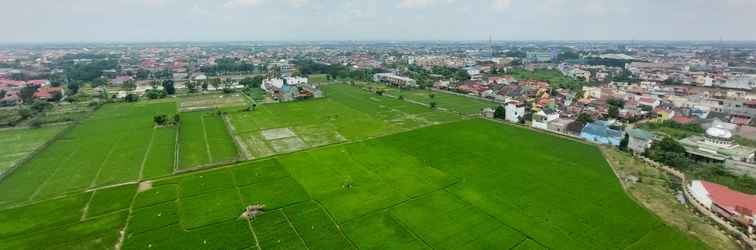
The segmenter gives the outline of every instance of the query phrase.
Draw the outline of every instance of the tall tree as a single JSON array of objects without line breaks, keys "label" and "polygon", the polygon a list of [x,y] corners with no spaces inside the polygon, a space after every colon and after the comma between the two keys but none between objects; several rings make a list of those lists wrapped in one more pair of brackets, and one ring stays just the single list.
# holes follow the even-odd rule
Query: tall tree
[{"label": "tall tree", "polygon": [[24,104],[31,104],[34,98],[34,95],[37,91],[39,87],[34,85],[25,85],[19,92],[19,96]]},{"label": "tall tree", "polygon": [[502,106],[498,106],[495,110],[494,114],[494,118],[499,119],[506,119],[506,109]]},{"label": "tall tree", "polygon": [[172,80],[165,80],[162,82],[163,90],[169,95],[174,95],[176,92],[175,86],[175,82]]}]

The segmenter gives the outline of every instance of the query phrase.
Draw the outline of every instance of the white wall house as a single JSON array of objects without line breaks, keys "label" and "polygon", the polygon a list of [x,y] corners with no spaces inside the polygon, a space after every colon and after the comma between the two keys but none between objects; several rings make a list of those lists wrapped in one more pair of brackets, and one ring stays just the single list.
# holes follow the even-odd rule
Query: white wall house
[{"label": "white wall house", "polygon": [[533,115],[532,123],[532,127],[541,129],[546,130],[548,130],[549,126],[549,122],[553,121],[559,118],[559,113],[555,110],[548,109],[544,109]]},{"label": "white wall house", "polygon": [[509,102],[505,105],[505,109],[506,113],[505,118],[508,121],[513,123],[517,123],[521,120],[525,113],[525,105],[515,101],[513,102]]}]

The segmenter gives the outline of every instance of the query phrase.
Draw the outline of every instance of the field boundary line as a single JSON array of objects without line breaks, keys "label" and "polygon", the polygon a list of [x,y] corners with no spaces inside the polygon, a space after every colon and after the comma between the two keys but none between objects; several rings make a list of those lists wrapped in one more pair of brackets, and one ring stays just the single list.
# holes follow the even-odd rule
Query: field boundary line
[{"label": "field boundary line", "polygon": [[117,145],[116,144],[118,143],[113,143],[108,153],[103,160],[103,161],[98,169],[97,173],[93,179],[89,187],[89,188],[93,188],[96,187],[97,180],[98,180],[102,170],[112,154],[115,149]]},{"label": "field boundary line", "polygon": [[241,141],[241,140],[237,134],[235,127],[231,123],[227,114],[225,113],[221,115],[226,129],[226,133],[231,137],[236,145],[237,151],[237,156],[242,160],[248,160],[252,159],[252,157],[245,145]]},{"label": "field boundary line", "polygon": [[306,249],[310,249],[309,247],[296,228],[290,220],[286,213],[285,212],[284,208],[281,208],[280,211],[283,215],[286,220],[288,225],[293,229],[295,233],[302,242]]},{"label": "field boundary line", "polygon": [[151,138],[146,151],[143,157],[142,163],[141,164],[139,173],[138,178],[137,180],[141,180],[143,177],[144,168],[149,155],[150,155],[153,145],[155,137],[156,131],[157,133],[157,128],[153,126],[153,130],[151,134]]},{"label": "field boundary line", "polygon": [[82,211],[82,215],[80,219],[80,222],[82,222],[86,219],[88,212],[89,207],[97,191],[95,190],[96,191],[92,191],[88,200]]},{"label": "field boundary line", "polygon": [[178,123],[180,124],[177,124],[175,136],[175,140],[174,149],[175,153],[174,154],[174,163],[173,170],[171,174],[171,175],[175,174],[179,167],[180,161],[180,148],[181,150],[180,144],[180,140],[181,132],[180,134],[181,128],[181,123],[183,122],[183,118],[181,118],[181,122]]},{"label": "field boundary line", "polygon": [[[123,227],[119,232],[119,237],[114,246],[114,250],[119,250],[122,248],[123,244],[125,241],[126,234],[126,230],[127,230],[130,222],[133,217],[134,208],[134,204],[136,199],[136,197],[141,193],[137,190],[132,197],[132,199],[130,205],[128,209],[128,215],[125,222]],[[176,195],[176,199],[178,199],[178,192]],[[169,202],[171,201],[166,201]],[[178,215],[178,210],[177,213]]]},{"label": "field boundary line", "polygon": [[213,159],[212,155],[208,141],[208,136],[207,134],[204,116],[201,113],[200,118],[203,130],[203,135],[204,141],[206,148],[207,153],[209,162],[213,163]]}]

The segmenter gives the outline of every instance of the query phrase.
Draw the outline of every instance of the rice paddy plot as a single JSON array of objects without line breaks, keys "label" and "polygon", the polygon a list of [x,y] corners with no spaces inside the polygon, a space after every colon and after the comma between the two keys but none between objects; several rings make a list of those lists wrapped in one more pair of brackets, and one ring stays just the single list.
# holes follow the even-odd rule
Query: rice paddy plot
[{"label": "rice paddy plot", "polygon": [[91,218],[129,208],[136,190],[136,185],[132,184],[133,185],[125,185],[106,189],[102,189],[94,191],[90,200],[85,210],[85,218]]},{"label": "rice paddy plot", "polygon": [[179,137],[179,169],[197,167],[209,164],[231,161],[235,160],[239,157],[237,149],[225,126],[223,118],[218,112],[191,112],[189,113],[182,113]]},{"label": "rice paddy plot", "polygon": [[[596,146],[483,120],[473,119],[430,126],[401,133],[372,134],[377,130],[353,128],[354,123],[327,113],[328,107],[345,110],[376,124],[375,129],[405,129],[385,120],[402,112],[421,116],[443,112],[420,113],[422,106],[391,106],[399,100],[381,97],[360,99],[350,88],[339,95],[303,103],[319,106],[327,118],[309,114],[300,117],[273,118],[251,112],[240,124],[249,126],[265,142],[262,130],[288,128],[273,134],[270,139],[307,138],[298,128],[326,123],[348,141],[368,135],[385,135],[381,137],[273,156],[265,159],[145,181],[137,185],[68,193],[63,197],[35,203],[7,203],[0,206],[0,249],[38,249],[41,243],[49,243],[50,248],[97,248],[114,245],[119,230],[125,227],[122,249],[254,249],[258,247],[284,249],[544,249],[705,249],[700,242],[669,226],[627,197]],[[85,163],[93,160],[82,156],[111,151],[94,148],[79,152],[79,144],[71,142],[82,132],[75,132],[50,146],[51,152],[34,160],[77,159]],[[27,182],[37,182],[58,174],[42,165],[29,165],[36,170],[14,173],[11,178],[25,177]],[[262,212],[249,220],[240,216],[248,205],[264,205]],[[21,189],[0,189],[0,197],[21,196],[25,191]],[[40,192],[67,182],[46,182]],[[81,179],[74,170],[64,170],[72,179]],[[131,209],[125,209],[124,201],[132,197]]]},{"label": "rice paddy plot", "polygon": [[287,103],[259,105],[255,111],[246,112],[235,110],[230,110],[229,120],[235,132],[235,136],[253,158],[260,158],[283,153],[288,153],[314,147],[382,136],[427,126],[460,120],[460,117],[446,112],[435,111],[423,106],[368,93],[348,85],[324,85],[323,89],[328,97],[321,99]]},{"label": "rice paddy plot", "polygon": [[181,112],[187,112],[203,110],[208,110],[222,108],[247,106],[247,101],[243,95],[238,93],[232,93],[230,94],[214,94],[190,96],[181,98],[179,103]]},{"label": "rice paddy plot", "polygon": [[449,92],[431,90],[409,89],[401,89],[388,87],[382,84],[365,84],[361,85],[368,88],[379,87],[384,89],[387,94],[398,98],[400,96],[405,100],[413,102],[418,102],[429,106],[431,102],[435,102],[439,108],[441,108],[458,113],[470,115],[473,114],[478,114],[483,108],[493,108],[499,105],[495,102],[490,100],[483,100],[476,96],[467,96],[463,94],[447,93]]},{"label": "rice paddy plot", "polygon": [[0,130],[0,145],[4,145],[0,149],[0,174],[2,174],[21,160],[50,140],[57,134],[61,132],[66,127],[62,126],[53,126],[49,127],[46,127],[34,129],[18,129]]},{"label": "rice paddy plot", "polygon": [[[176,112],[175,103],[161,103],[155,104],[143,103],[129,104],[108,104],[97,110],[94,114],[66,132],[61,138],[55,141],[3,180],[0,184],[0,203],[9,203],[48,199],[64,193],[79,192],[85,189],[135,181],[139,179],[144,166],[154,166],[151,159],[145,160],[148,154],[147,149],[151,143],[155,143],[152,135],[155,131],[153,117],[159,114],[171,114]],[[150,154],[160,155],[171,153],[159,151],[169,149],[156,147]],[[168,143],[176,140],[169,135],[157,139],[169,141],[156,143]]]}]

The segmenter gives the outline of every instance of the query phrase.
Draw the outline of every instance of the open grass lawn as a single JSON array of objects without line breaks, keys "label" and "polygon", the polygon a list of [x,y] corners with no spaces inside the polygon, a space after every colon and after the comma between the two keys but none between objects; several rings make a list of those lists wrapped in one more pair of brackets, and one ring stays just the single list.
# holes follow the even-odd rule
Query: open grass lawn
[{"label": "open grass lawn", "polygon": [[179,140],[179,168],[187,168],[196,167],[208,164],[234,160],[238,158],[238,152],[232,139],[226,130],[223,118],[215,112],[192,112],[188,113],[182,113]]},{"label": "open grass lawn", "polygon": [[258,105],[256,111],[245,112],[229,108],[231,124],[239,140],[252,158],[258,158],[336,143],[366,139],[442,123],[459,120],[458,116],[444,112],[434,111],[429,108],[391,98],[368,93],[357,88],[345,85],[323,85],[327,97],[322,99],[288,103]]},{"label": "open grass lawn", "polygon": [[22,129],[0,130],[0,145],[4,145],[0,149],[0,174],[4,172],[38,148],[51,139],[65,128],[64,126],[53,126],[34,129]]},{"label": "open grass lawn", "polygon": [[[706,249],[703,243],[666,224],[629,198],[623,190],[596,146],[482,120],[466,120],[392,98],[374,96],[356,88],[335,85],[325,87],[329,98],[290,104],[262,105],[259,111],[231,114],[237,132],[256,133],[270,141],[295,138],[305,142],[307,136],[298,134],[302,126],[320,127],[353,142],[322,147],[209,170],[155,179],[139,185],[126,185],[77,193],[20,207],[0,206],[0,249],[78,248],[83,249],[114,248],[119,239],[118,231],[125,230],[121,249],[503,249]],[[62,140],[49,155],[39,158],[51,160],[79,152],[68,146],[80,144]],[[399,125],[390,119],[440,114],[434,122]],[[266,206],[263,214],[251,221],[239,219],[246,206],[259,203]],[[25,183],[12,179],[22,175],[32,180],[49,178],[44,170],[11,176],[0,185]],[[28,199],[31,194],[0,189],[2,200],[17,196]],[[182,115],[182,123],[204,118],[203,112]],[[209,159],[213,149],[204,145],[193,150]],[[66,171],[76,179],[76,171]]]},{"label": "open grass lawn", "polygon": [[162,129],[154,128],[153,117],[158,114],[172,114],[176,112],[176,103],[140,103],[136,104],[110,104],[102,107],[90,117],[74,127],[44,150],[20,167],[0,183],[0,204],[51,198],[64,193],[81,191],[85,189],[134,181],[142,178],[143,172],[154,173],[153,168],[168,168],[173,165],[171,158],[172,151],[170,147],[150,146],[174,142],[175,138],[170,132],[165,135],[158,135]]}]

